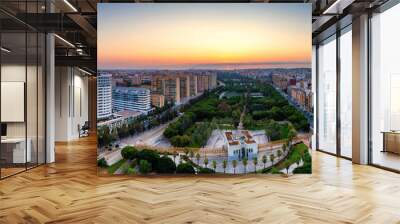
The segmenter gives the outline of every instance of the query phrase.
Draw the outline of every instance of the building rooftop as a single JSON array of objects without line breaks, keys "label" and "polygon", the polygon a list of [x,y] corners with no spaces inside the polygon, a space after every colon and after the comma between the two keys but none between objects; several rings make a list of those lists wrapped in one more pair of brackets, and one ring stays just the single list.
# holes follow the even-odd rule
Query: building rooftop
[{"label": "building rooftop", "polygon": [[122,87],[118,86],[114,88],[115,91],[119,91],[134,92],[150,92],[150,90],[146,88],[138,87]]},{"label": "building rooftop", "polygon": [[227,131],[225,132],[225,136],[227,140],[229,145],[239,145],[240,143],[240,142],[248,144],[251,144],[256,143],[256,142],[250,132],[246,130],[237,130],[235,131]]},{"label": "building rooftop", "polygon": [[120,116],[125,118],[130,117],[135,117],[140,115],[144,112],[137,111],[125,110],[121,111],[115,113],[116,116]]}]

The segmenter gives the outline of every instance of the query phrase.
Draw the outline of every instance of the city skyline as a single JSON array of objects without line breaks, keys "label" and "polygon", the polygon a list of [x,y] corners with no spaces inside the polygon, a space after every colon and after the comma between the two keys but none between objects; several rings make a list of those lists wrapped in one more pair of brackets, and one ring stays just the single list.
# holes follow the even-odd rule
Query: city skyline
[{"label": "city skyline", "polygon": [[[265,68],[283,68],[310,67],[311,61],[311,27],[309,23],[311,19],[311,7],[307,4],[296,4],[290,5],[272,4],[161,4],[100,4],[98,22],[98,69],[228,69]],[[117,28],[114,24],[121,24]]]}]

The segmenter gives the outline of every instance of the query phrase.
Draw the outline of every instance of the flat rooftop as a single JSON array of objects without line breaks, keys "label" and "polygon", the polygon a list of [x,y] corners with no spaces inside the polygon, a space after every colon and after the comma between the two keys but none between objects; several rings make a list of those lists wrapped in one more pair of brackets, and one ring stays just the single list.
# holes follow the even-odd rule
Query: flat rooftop
[{"label": "flat rooftop", "polygon": [[250,132],[246,130],[237,130],[235,131],[227,131],[224,133],[229,145],[239,145],[241,141],[242,141],[247,144],[251,144],[256,143],[256,142]]}]

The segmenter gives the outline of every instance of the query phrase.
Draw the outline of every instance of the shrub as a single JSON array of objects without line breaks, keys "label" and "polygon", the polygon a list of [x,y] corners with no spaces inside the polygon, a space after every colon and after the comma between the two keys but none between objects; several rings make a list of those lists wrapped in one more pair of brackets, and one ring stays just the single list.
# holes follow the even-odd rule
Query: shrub
[{"label": "shrub", "polygon": [[105,158],[102,158],[98,160],[97,163],[98,167],[100,167],[104,168],[108,167],[107,160],[106,162]]},{"label": "shrub", "polygon": [[198,171],[198,173],[205,174],[211,174],[215,173],[215,170],[208,168],[204,168],[200,167]]},{"label": "shrub", "polygon": [[137,157],[138,153],[138,151],[135,147],[131,146],[127,146],[122,149],[121,154],[124,159],[127,159],[132,160]]},{"label": "shrub", "polygon": [[303,158],[303,166],[295,168],[293,171],[294,174],[311,174],[312,172],[312,167],[311,156],[308,151],[305,151]]},{"label": "shrub", "polygon": [[172,145],[176,147],[184,147],[189,145],[190,143],[190,137],[186,135],[179,135],[172,137],[170,140]]},{"label": "shrub", "polygon": [[142,174],[146,174],[150,172],[151,170],[151,164],[146,160],[140,160],[139,170]]},{"label": "shrub", "polygon": [[129,167],[127,170],[126,174],[129,175],[131,175],[136,174],[136,170],[133,168]]},{"label": "shrub", "polygon": [[137,165],[137,160],[133,160],[130,165],[131,168],[135,168]]},{"label": "shrub", "polygon": [[303,166],[295,168],[293,171],[294,174],[311,174],[312,170],[312,168],[311,163],[305,163]]},{"label": "shrub", "polygon": [[195,170],[194,170],[193,166],[188,163],[182,163],[178,165],[176,171],[177,173],[186,174],[195,174]]},{"label": "shrub", "polygon": [[[137,159],[140,160],[145,160],[150,163],[151,163],[152,167],[157,167],[158,159],[159,161],[160,156],[156,151],[148,149],[144,149],[140,151],[139,151],[137,155]],[[140,165],[140,162],[139,163]]]},{"label": "shrub", "polygon": [[155,170],[159,173],[174,173],[176,170],[176,166],[173,160],[165,155],[158,160],[157,167],[155,167]]},{"label": "shrub", "polygon": [[273,166],[270,170],[270,173],[273,174],[281,174],[282,173],[278,168],[274,167]]}]

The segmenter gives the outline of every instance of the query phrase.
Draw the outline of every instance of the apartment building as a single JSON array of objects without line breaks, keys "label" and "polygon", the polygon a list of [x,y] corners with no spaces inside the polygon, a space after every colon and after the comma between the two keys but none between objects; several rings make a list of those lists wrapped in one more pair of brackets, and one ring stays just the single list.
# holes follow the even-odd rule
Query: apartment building
[{"label": "apartment building", "polygon": [[164,95],[158,94],[151,94],[151,104],[156,107],[160,107],[158,108],[164,107],[165,103],[165,99]]},{"label": "apartment building", "polygon": [[110,117],[112,114],[112,80],[112,75],[108,73],[100,73],[97,77],[97,117],[98,119],[102,119]]},{"label": "apartment building", "polygon": [[217,78],[215,74],[206,74],[186,73],[176,72],[178,73],[170,72],[165,72],[165,74],[158,74],[152,75],[151,88],[152,94],[159,95],[164,95],[166,102],[172,102],[178,104],[182,102],[182,100],[186,99],[192,96],[195,96],[217,86]]},{"label": "apartment building", "polygon": [[125,110],[134,111],[139,111],[147,113],[151,110],[151,103],[150,90],[145,88],[129,87],[115,87],[112,91],[112,96],[113,100],[112,102],[113,112],[117,112]]}]

